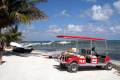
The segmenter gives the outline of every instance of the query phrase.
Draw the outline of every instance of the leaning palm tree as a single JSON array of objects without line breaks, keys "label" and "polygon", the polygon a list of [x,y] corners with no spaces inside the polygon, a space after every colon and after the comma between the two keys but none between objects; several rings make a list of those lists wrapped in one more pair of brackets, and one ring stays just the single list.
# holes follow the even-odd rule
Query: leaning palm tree
[{"label": "leaning palm tree", "polygon": [[18,25],[21,23],[25,23],[26,24],[31,23],[31,21],[39,19],[46,19],[47,17],[44,13],[35,6],[36,3],[41,2],[45,2],[48,0],[0,0],[0,35],[1,33],[1,29],[9,26]]}]

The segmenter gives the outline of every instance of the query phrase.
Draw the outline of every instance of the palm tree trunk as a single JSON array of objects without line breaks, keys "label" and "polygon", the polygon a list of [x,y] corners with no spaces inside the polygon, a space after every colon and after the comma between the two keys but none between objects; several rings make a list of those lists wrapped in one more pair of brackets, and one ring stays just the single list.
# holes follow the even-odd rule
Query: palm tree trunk
[{"label": "palm tree trunk", "polygon": [[0,29],[0,42],[1,40],[2,35],[1,32],[1,27]]},{"label": "palm tree trunk", "polygon": [[[2,41],[1,37],[0,38],[0,64],[2,64],[2,55],[3,57],[1,46],[2,46],[1,43],[1,39]],[[0,29],[0,36],[1,36],[1,27]]]}]

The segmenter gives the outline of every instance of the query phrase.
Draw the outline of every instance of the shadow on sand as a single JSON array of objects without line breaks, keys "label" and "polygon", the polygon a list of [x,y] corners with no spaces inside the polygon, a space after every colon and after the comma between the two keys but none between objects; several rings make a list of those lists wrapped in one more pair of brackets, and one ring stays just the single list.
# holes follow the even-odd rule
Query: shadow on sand
[{"label": "shadow on sand", "polygon": [[10,51],[5,51],[3,55],[4,56],[12,56],[13,55],[23,57],[28,57],[32,55],[32,53],[21,53]]},{"label": "shadow on sand", "polygon": [[[93,71],[104,70],[103,68],[90,67],[79,67],[78,71]],[[65,66],[64,68],[60,68],[60,66],[58,65],[53,65],[55,69],[56,69],[60,71],[67,71],[67,68]]]},{"label": "shadow on sand", "polygon": [[7,61],[2,61],[0,64],[1,65],[5,63]]}]

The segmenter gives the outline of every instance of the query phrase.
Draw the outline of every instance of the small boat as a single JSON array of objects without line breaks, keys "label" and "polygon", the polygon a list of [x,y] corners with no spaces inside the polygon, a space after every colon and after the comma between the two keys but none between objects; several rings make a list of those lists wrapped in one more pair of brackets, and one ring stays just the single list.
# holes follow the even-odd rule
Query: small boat
[{"label": "small boat", "polygon": [[57,43],[62,45],[66,44],[70,44],[72,42],[62,41],[61,42],[57,42]]},{"label": "small boat", "polygon": [[11,51],[22,53],[28,53],[32,52],[33,49],[31,48],[25,48],[17,47],[15,48]]},{"label": "small boat", "polygon": [[28,53],[32,52],[33,48],[31,48],[27,47],[15,42],[11,42],[10,45],[14,47],[12,51],[22,53]]}]

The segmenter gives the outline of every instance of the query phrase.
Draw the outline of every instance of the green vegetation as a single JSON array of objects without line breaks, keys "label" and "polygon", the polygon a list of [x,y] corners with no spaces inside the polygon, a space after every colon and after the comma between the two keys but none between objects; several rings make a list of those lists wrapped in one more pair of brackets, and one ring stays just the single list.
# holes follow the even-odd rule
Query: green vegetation
[{"label": "green vegetation", "polygon": [[[47,0],[0,0],[0,40],[4,40],[8,42],[16,40],[20,40],[20,36],[23,35],[19,32],[16,31],[18,31],[17,28],[18,30],[17,26],[22,23],[23,24],[29,24],[32,22],[30,21],[41,19],[47,19],[47,16],[40,10],[35,6],[36,3],[41,2],[47,2]],[[3,31],[6,29],[7,29],[7,32]],[[17,27],[12,27],[15,26]]]},{"label": "green vegetation", "polygon": [[10,45],[8,44],[12,41],[21,41],[22,39],[22,33],[18,31],[18,29],[17,25],[15,26],[14,26],[6,28],[5,32],[4,33],[5,41],[7,44],[8,47]]}]

